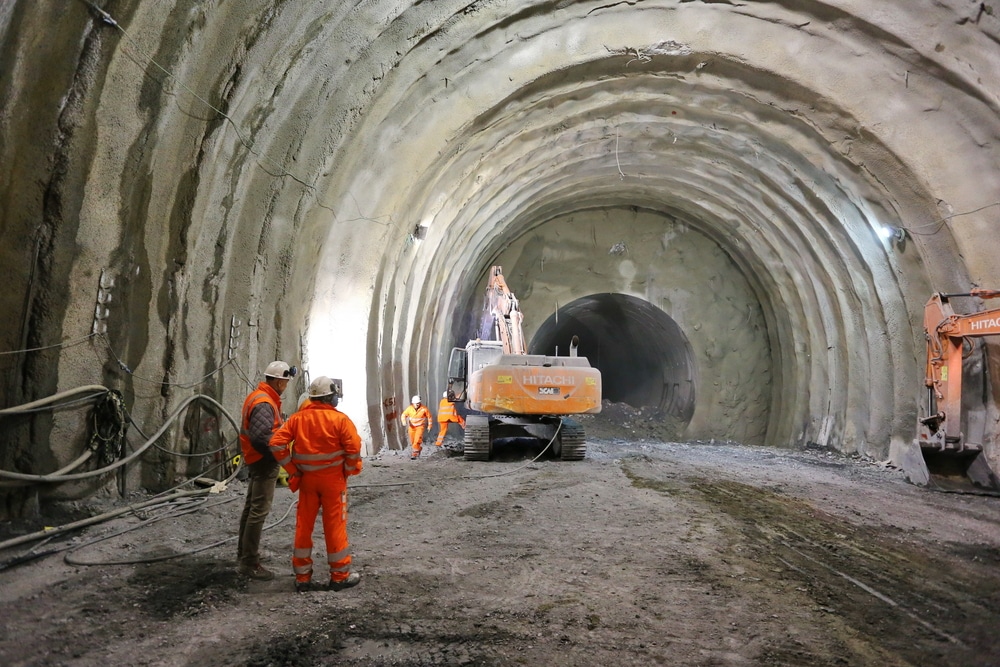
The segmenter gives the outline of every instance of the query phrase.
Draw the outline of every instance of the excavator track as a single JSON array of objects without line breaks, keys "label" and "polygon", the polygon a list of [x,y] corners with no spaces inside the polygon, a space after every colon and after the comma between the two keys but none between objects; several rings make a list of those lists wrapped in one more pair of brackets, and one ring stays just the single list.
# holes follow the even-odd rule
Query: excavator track
[{"label": "excavator track", "polygon": [[466,420],[464,439],[464,450],[463,455],[465,460],[488,461],[490,456],[491,442],[488,417],[477,415],[469,415]]},{"label": "excavator track", "polygon": [[560,458],[564,461],[576,461],[585,459],[586,450],[585,433],[582,424],[572,419],[564,418],[560,429],[559,438],[561,446],[560,449]]}]

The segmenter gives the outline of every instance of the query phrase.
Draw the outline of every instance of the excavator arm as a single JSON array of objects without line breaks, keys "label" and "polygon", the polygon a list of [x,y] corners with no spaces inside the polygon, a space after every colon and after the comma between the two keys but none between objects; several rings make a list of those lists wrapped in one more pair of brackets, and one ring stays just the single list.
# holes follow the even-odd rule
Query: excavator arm
[{"label": "excavator arm", "polygon": [[496,340],[502,341],[504,353],[523,355],[527,353],[522,326],[523,316],[519,308],[518,300],[509,289],[502,274],[501,266],[492,266],[490,272],[490,279],[486,291],[487,307],[493,318],[493,323]]}]

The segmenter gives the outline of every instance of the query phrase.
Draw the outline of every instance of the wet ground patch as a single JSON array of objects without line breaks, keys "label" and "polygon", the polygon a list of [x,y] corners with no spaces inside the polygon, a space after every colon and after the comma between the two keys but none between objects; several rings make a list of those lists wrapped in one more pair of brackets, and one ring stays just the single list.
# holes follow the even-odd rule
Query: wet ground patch
[{"label": "wet ground patch", "polygon": [[247,591],[247,580],[239,576],[235,569],[216,559],[188,557],[138,567],[128,583],[136,589],[139,608],[153,618],[160,620],[168,620],[178,615],[192,616],[207,612],[230,603],[233,597]]},{"label": "wet ground patch", "polygon": [[[996,665],[1000,650],[1000,580],[996,547],[947,544],[912,544],[912,538],[892,528],[856,524],[833,515],[814,504],[770,488],[747,485],[731,480],[681,476],[670,479],[642,476],[635,462],[622,466],[633,486],[705,504],[731,518],[731,541],[741,547],[726,557],[731,566],[735,561],[745,576],[760,581],[761,590],[782,591],[808,596],[821,613],[834,616],[830,627],[842,626],[842,632],[832,639],[843,647],[843,655],[862,663],[880,659],[894,665],[900,657],[908,664],[960,664],[968,667]],[[793,645],[773,645],[764,652],[765,664],[834,664]],[[710,578],[718,576],[717,568],[705,570],[700,576]]]}]

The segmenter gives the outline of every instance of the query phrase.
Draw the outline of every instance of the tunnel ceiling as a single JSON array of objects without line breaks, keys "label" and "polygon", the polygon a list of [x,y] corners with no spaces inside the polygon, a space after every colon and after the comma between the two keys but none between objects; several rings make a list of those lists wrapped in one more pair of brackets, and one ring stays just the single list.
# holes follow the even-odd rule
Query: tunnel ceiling
[{"label": "tunnel ceiling", "polygon": [[[532,333],[564,305],[598,293],[639,300],[662,311],[691,343],[693,373],[702,373],[692,423],[699,435],[745,436],[735,424],[767,418],[751,439],[781,443],[815,441],[876,452],[913,429],[920,389],[920,310],[930,291],[1000,283],[998,258],[981,243],[995,234],[999,208],[1000,24],[991,2],[899,0],[889,2],[493,1],[274,3],[77,2],[49,27],[57,3],[17,0],[0,10],[5,47],[4,157],[19,158],[25,172],[4,183],[8,232],[27,239],[5,251],[5,262],[32,257],[31,213],[44,221],[42,238],[71,243],[78,251],[43,265],[43,281],[25,270],[13,301],[46,307],[40,319],[28,304],[7,348],[90,329],[95,281],[103,268],[115,276],[121,309],[108,315],[108,341],[130,367],[155,378],[199,378],[229,348],[248,375],[273,357],[300,358],[309,369],[345,379],[345,408],[357,414],[377,446],[394,443],[394,397],[440,393],[448,352],[480,314],[483,279],[490,264],[502,261],[519,281]],[[92,364],[63,357],[54,373],[24,363],[13,374],[45,376],[50,384],[92,379]],[[172,392],[143,386],[110,364],[98,372],[107,381],[124,383],[153,415]],[[901,244],[878,237],[884,224],[908,230]],[[30,36],[42,28],[65,39],[36,44]],[[238,396],[246,378],[234,377],[219,390]]]}]

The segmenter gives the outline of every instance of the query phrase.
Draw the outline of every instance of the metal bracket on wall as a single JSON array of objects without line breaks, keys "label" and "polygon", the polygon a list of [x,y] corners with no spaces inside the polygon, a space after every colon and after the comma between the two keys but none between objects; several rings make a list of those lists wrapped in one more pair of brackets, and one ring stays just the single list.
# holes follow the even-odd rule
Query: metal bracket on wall
[{"label": "metal bracket on wall", "polygon": [[305,336],[304,332],[300,332],[299,340],[300,350],[300,356],[299,365],[303,372],[303,378],[306,385],[308,387],[310,381],[308,352],[305,341]]},{"label": "metal bracket on wall", "polygon": [[233,315],[231,318],[227,355],[227,359],[231,360],[235,357],[235,353],[239,343],[240,332],[239,330],[242,324],[242,322]]},{"label": "metal bracket on wall", "polygon": [[103,334],[107,332],[107,319],[110,314],[110,309],[108,306],[112,300],[112,289],[116,283],[114,277],[109,274],[106,269],[102,269],[99,280],[99,285],[96,300],[92,330],[92,334]]}]

